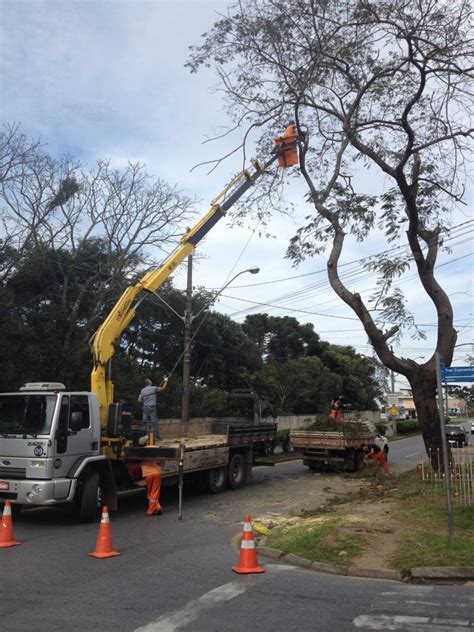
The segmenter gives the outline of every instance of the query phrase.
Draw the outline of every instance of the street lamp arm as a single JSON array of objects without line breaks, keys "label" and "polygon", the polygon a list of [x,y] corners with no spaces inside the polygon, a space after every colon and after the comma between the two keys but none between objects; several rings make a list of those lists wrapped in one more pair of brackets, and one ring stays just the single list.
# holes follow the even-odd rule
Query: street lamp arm
[{"label": "street lamp arm", "polygon": [[202,312],[209,308],[229,285],[231,285],[236,278],[245,273],[256,274],[260,272],[260,270],[257,266],[253,266],[245,270],[240,271],[235,275],[219,290],[213,295],[212,300],[208,304],[203,307],[195,314],[190,317],[192,321],[198,317]]}]

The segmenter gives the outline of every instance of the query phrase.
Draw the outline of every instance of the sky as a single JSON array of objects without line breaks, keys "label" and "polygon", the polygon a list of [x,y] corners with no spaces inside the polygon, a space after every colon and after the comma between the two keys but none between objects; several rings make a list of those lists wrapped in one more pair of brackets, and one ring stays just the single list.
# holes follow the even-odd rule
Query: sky
[{"label": "sky", "polygon": [[[210,69],[192,75],[185,66],[191,45],[200,44],[201,36],[227,8],[228,1],[181,0],[0,0],[0,123],[20,123],[24,133],[35,138],[40,135],[53,155],[69,153],[91,167],[98,158],[110,158],[116,167],[135,160],[147,164],[147,170],[200,202],[195,208],[203,215],[213,199],[241,167],[241,158],[235,155],[209,174],[208,169],[192,167],[223,154],[235,146],[235,137],[213,142],[205,142],[229,123],[219,96],[212,88],[217,80]],[[303,201],[304,187],[297,183],[287,196],[296,204],[293,217],[274,216],[269,228],[274,237],[267,239],[258,237],[258,227],[232,228],[228,219],[223,220],[199,246],[193,273],[194,284],[215,290],[222,288],[234,275],[255,265],[261,269],[257,276],[244,273],[223,291],[215,308],[240,322],[250,313],[266,312],[276,316],[291,315],[303,322],[312,322],[323,340],[336,344],[350,344],[361,354],[372,356],[372,349],[356,316],[333,294],[326,277],[324,256],[319,256],[295,268],[284,258],[288,242],[308,208]],[[453,365],[464,365],[468,354],[474,355],[473,326],[472,207],[466,206],[453,210],[452,252],[439,255],[439,279],[451,298],[459,335]],[[429,338],[417,342],[407,333],[394,348],[399,355],[426,361],[433,352],[436,332],[434,311],[411,271],[399,283],[416,318]],[[360,259],[387,249],[380,235],[374,234],[362,244],[349,242],[342,260],[351,290],[363,293],[374,287],[374,280],[360,269]],[[186,269],[184,265],[174,278],[176,288],[186,287]],[[405,379],[397,375],[396,387],[407,387]]]}]

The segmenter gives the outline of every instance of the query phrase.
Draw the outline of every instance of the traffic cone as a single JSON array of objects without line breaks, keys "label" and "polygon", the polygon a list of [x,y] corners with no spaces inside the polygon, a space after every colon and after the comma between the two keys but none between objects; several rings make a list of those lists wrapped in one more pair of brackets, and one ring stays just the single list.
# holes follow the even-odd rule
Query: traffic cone
[{"label": "traffic cone", "polygon": [[13,525],[11,507],[11,503],[9,500],[5,500],[4,508],[1,522],[0,531],[0,548],[5,548],[21,544],[21,542],[15,540],[13,532]]},{"label": "traffic cone", "polygon": [[246,515],[244,519],[243,531],[242,536],[240,554],[238,566],[232,567],[233,571],[240,574],[261,573],[265,572],[265,570],[258,566],[255,543],[252,530],[251,520],[249,515]]},{"label": "traffic cone", "polygon": [[103,508],[100,526],[95,551],[89,554],[89,556],[100,558],[105,558],[122,555],[121,553],[113,550],[112,537],[108,509],[105,505]]}]

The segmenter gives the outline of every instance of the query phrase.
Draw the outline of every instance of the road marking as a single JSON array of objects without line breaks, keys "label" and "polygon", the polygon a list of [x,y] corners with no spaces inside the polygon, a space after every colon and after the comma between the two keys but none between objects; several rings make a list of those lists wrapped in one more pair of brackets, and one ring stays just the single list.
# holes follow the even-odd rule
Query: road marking
[{"label": "road marking", "polygon": [[174,632],[179,629],[190,624],[198,617],[201,612],[214,607],[220,603],[232,600],[245,592],[249,584],[236,581],[218,587],[191,601],[181,609],[175,611],[170,614],[164,615],[140,628],[135,629],[134,632]]},{"label": "road marking", "polygon": [[368,615],[360,615],[353,620],[355,627],[367,630],[384,630],[410,632],[464,632],[469,625],[469,621],[463,620],[458,620],[434,618],[411,616],[396,616],[380,615],[376,616]]},{"label": "road marking", "polygon": [[408,458],[416,455],[420,455],[420,451],[417,451],[417,452],[409,454],[404,456],[404,458]]}]

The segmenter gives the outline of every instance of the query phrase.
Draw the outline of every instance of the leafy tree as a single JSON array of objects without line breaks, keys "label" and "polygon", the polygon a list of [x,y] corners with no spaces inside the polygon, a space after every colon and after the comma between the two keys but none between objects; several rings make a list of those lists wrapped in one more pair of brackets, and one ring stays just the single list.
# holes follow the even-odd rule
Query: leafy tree
[{"label": "leafy tree", "polygon": [[374,400],[381,392],[374,379],[374,368],[372,363],[364,357],[359,356],[349,347],[335,347],[328,344],[328,350],[320,357],[314,356],[293,358],[283,363],[269,362],[254,376],[254,389],[267,404],[268,409],[273,415],[284,414],[311,414],[328,412],[331,400],[343,390],[355,410],[377,410]]},{"label": "leafy tree", "polygon": [[285,414],[300,414],[320,412],[328,412],[330,402],[334,396],[334,390],[342,390],[343,379],[338,375],[332,372],[316,357],[302,357],[289,360],[285,363],[267,363],[255,377],[255,389],[263,400],[268,402],[268,412],[274,415]]},{"label": "leafy tree", "polygon": [[226,416],[239,416],[240,412],[239,406],[237,401],[232,394],[226,391],[217,389],[205,388],[196,385],[191,392],[191,416],[195,417]]},{"label": "leafy tree", "polygon": [[[377,364],[370,359],[356,353],[351,346],[328,345],[321,356],[322,362],[335,374],[343,378],[341,390],[345,392],[354,410],[377,410],[378,408],[375,402],[375,398],[382,397],[383,389],[377,378]],[[333,388],[333,396],[339,394]]]},{"label": "leafy tree", "polygon": [[41,143],[29,140],[16,126],[6,126],[0,133],[0,209],[3,217],[0,232],[0,303],[6,307],[1,317],[0,343],[8,358],[10,370],[0,378],[4,389],[16,388],[25,380],[47,379],[65,381],[70,388],[87,388],[89,380],[89,368],[92,363],[88,346],[88,340],[139,268],[156,267],[156,262],[148,259],[148,249],[168,250],[181,232],[182,226],[192,215],[192,201],[160,179],[149,176],[142,165],[129,163],[124,169],[114,169],[108,160],[98,161],[94,168],[87,170],[69,157],[54,159]]},{"label": "leafy tree", "polygon": [[243,330],[254,342],[257,346],[263,359],[269,362],[285,362],[290,359],[305,356],[320,355],[323,346],[312,324],[300,324],[296,318],[288,316],[280,317],[274,317],[267,314],[256,314],[247,316],[243,324]]},{"label": "leafy tree", "polygon": [[[300,171],[306,184],[311,212],[290,243],[287,255],[294,261],[328,250],[327,274],[333,291],[357,314],[378,357],[386,367],[405,376],[411,385],[426,447],[435,454],[442,444],[436,404],[435,355],[423,364],[394,354],[391,343],[403,331],[419,332],[395,280],[410,267],[416,272],[421,287],[437,315],[438,331],[435,351],[442,353],[449,367],[456,339],[451,303],[435,274],[436,260],[449,226],[449,210],[464,197],[465,151],[474,134],[472,123],[472,58],[471,7],[468,0],[447,3],[434,0],[337,0],[238,0],[194,49],[189,64],[193,71],[204,65],[216,67],[230,115],[236,126],[247,126],[246,140],[254,128],[263,131],[261,146],[268,151],[270,138],[292,117],[299,131]],[[378,227],[389,245],[406,236],[406,247],[369,258],[367,266],[378,278],[377,290],[370,296],[347,286],[339,274],[338,265],[348,237],[361,241]],[[277,182],[272,181],[261,196],[258,211],[260,218],[276,199],[279,203]]]}]

